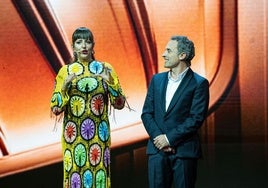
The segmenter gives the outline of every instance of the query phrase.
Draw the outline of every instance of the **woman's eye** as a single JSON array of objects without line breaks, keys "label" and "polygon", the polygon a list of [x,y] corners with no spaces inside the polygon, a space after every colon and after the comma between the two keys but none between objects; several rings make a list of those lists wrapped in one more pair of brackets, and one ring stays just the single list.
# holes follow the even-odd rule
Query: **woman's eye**
[{"label": "woman's eye", "polygon": [[91,40],[79,39],[76,41],[74,42],[79,45],[80,44],[84,43],[89,44],[93,43],[92,42]]}]

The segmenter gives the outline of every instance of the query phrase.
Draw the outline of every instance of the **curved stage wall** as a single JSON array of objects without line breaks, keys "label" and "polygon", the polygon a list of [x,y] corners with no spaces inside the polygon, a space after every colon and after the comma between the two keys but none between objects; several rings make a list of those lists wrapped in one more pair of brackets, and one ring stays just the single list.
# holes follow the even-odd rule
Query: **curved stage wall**
[{"label": "curved stage wall", "polygon": [[[49,102],[54,84],[54,77],[60,67],[68,62],[72,55],[71,44],[71,34],[77,27],[84,26],[88,27],[93,31],[96,43],[95,50],[97,60],[110,62],[115,68],[130,105],[135,111],[124,110],[115,112],[111,118],[112,126],[112,145],[113,149],[126,145],[131,144],[147,139],[147,135],[141,123],[140,117],[142,105],[151,76],[157,72],[166,71],[163,67],[162,53],[171,35],[185,35],[195,42],[196,50],[196,56],[192,63],[192,69],[209,79],[211,96],[208,119],[202,131],[204,141],[213,143],[217,138],[218,132],[223,130],[221,137],[232,137],[232,127],[217,127],[218,120],[231,118],[226,114],[219,115],[218,110],[228,96],[233,96],[233,103],[228,105],[228,109],[239,114],[238,126],[234,127],[240,139],[245,141],[255,139],[262,141],[267,145],[267,36],[267,25],[262,25],[262,19],[253,19],[259,9],[263,18],[267,18],[267,4],[263,1],[255,2],[256,9],[252,10],[250,6],[233,0],[225,1],[194,0],[168,1],[141,1],[137,0],[129,1],[79,1],[67,0],[63,1],[49,0],[45,1],[37,0],[5,0],[0,2],[0,13],[1,32],[0,39],[1,44],[0,59],[0,147],[0,177],[61,161],[60,136],[62,126],[58,123],[58,131],[52,132],[56,120],[50,118]],[[253,28],[247,29],[247,17],[251,17],[263,32],[258,34]],[[251,45],[259,52],[253,57],[249,55],[250,49],[247,45]],[[250,10],[252,14],[248,15],[239,7]],[[247,33],[254,35],[247,39]],[[249,61],[259,61],[253,64]],[[261,6],[266,7],[264,11]]]}]

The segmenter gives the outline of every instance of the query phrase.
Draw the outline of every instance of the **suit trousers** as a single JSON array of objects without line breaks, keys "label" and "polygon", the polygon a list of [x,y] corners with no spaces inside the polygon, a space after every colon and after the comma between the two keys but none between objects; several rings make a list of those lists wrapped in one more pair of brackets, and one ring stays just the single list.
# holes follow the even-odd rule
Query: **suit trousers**
[{"label": "suit trousers", "polygon": [[161,151],[152,155],[148,155],[148,166],[149,188],[172,188],[172,184],[174,188],[194,188],[196,180],[197,172],[197,160],[199,159],[193,158],[179,158],[176,154],[170,153],[166,153]]}]

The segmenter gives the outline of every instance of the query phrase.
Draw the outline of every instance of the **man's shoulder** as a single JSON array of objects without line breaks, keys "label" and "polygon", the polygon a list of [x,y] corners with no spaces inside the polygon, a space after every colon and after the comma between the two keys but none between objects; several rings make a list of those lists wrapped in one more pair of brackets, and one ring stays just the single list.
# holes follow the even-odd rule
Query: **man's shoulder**
[{"label": "man's shoulder", "polygon": [[152,76],[155,78],[162,78],[167,76],[168,72],[160,72],[155,74]]},{"label": "man's shoulder", "polygon": [[204,81],[208,81],[207,78],[199,73],[193,71],[193,76],[196,81],[200,82]]}]

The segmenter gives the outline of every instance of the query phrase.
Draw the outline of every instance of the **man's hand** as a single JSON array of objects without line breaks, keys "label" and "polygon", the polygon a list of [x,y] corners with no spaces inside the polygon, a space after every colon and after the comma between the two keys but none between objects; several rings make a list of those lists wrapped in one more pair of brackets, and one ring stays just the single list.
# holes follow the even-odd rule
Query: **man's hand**
[{"label": "man's hand", "polygon": [[165,134],[160,134],[162,135],[158,135],[158,136],[154,138],[154,145],[160,150],[170,145],[169,144],[168,142]]}]

